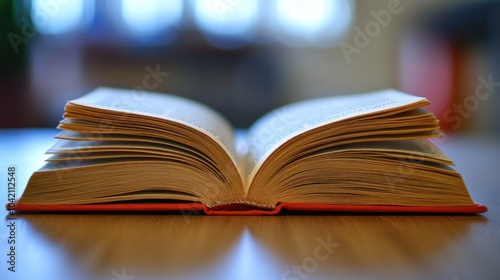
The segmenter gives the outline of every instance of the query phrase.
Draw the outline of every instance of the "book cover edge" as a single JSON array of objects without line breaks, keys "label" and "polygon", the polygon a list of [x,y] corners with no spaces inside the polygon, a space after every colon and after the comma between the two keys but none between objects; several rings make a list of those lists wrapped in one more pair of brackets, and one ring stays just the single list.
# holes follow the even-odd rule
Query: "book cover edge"
[{"label": "book cover edge", "polygon": [[149,212],[179,212],[180,214],[193,215],[204,213],[207,215],[278,215],[283,209],[292,212],[323,212],[354,213],[358,212],[371,213],[424,213],[463,214],[477,214],[487,212],[487,206],[477,203],[471,206],[406,206],[384,205],[349,205],[327,204],[299,203],[281,203],[274,209],[255,209],[236,210],[232,207],[220,207],[217,209],[211,209],[201,203],[192,202],[194,203],[127,203],[105,204],[65,205],[30,205],[17,203],[14,208],[6,206],[6,210],[18,212]]}]

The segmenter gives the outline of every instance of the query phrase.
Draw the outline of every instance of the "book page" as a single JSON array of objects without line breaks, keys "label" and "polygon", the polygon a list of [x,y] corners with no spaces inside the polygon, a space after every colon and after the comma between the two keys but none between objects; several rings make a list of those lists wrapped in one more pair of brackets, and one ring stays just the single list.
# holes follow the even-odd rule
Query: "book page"
[{"label": "book page", "polygon": [[229,122],[218,113],[212,109],[204,105],[191,100],[167,94],[161,93],[108,88],[101,87],[82,97],[68,102],[75,104],[120,112],[144,115],[180,123],[200,131],[209,136],[225,150],[237,167],[237,157],[234,142],[233,129]]},{"label": "book page", "polygon": [[354,95],[329,97],[300,102],[285,106],[277,109],[263,116],[252,125],[248,131],[249,151],[248,164],[247,162],[248,180],[250,182],[262,164],[275,149],[296,136],[308,131],[330,123],[339,121],[363,115],[395,108],[426,100],[425,98],[410,95],[390,89],[374,92]]}]

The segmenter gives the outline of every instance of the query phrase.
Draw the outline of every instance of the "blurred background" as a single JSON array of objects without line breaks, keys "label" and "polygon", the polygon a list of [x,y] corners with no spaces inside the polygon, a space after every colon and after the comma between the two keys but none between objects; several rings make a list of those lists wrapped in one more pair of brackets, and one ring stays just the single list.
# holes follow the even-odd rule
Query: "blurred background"
[{"label": "blurred background", "polygon": [[392,88],[427,97],[433,104],[428,107],[440,118],[443,129],[450,131],[476,131],[490,133],[500,133],[500,26],[500,1],[446,0],[379,0],[152,0],[0,0],[0,127],[55,127],[61,118],[66,101],[80,96],[99,86],[105,86],[166,92],[194,99],[215,108],[239,128],[247,127],[260,116],[276,107],[292,102],[317,97],[364,92]]}]

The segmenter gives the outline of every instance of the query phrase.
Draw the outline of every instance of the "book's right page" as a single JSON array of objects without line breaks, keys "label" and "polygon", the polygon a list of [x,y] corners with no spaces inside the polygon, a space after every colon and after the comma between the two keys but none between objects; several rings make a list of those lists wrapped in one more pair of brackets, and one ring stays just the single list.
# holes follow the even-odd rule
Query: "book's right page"
[{"label": "book's right page", "polygon": [[248,137],[249,153],[247,163],[247,188],[262,165],[266,160],[275,150],[286,142],[295,137],[306,132],[330,123],[377,112],[381,112],[392,109],[420,103],[429,103],[425,98],[409,95],[393,89],[387,89],[375,92],[345,96],[329,97],[300,102],[279,108],[267,114],[258,120],[249,128]]},{"label": "book's right page", "polygon": [[342,210],[345,206],[354,211],[390,211],[396,207],[418,207],[425,212],[469,212],[476,207],[470,196],[460,174],[450,167],[454,163],[427,139],[441,135],[437,118],[430,112],[421,108],[429,104],[428,99],[410,95],[394,90],[384,90],[370,93],[325,98],[296,103],[277,109],[258,120],[249,130],[248,134],[247,183],[247,200],[259,202],[269,208],[281,206],[289,210],[314,209],[321,205],[328,205],[325,209]]}]

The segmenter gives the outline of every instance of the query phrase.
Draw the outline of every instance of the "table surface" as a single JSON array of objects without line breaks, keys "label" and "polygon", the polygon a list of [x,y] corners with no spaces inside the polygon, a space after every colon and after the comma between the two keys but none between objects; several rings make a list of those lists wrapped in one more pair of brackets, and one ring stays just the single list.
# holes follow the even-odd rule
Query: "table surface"
[{"label": "table surface", "polygon": [[[1,212],[2,223],[0,231],[0,279],[104,279],[108,280],[155,279],[443,279],[500,279],[500,190],[498,183],[500,176],[500,138],[486,135],[461,135],[448,138],[439,145],[457,164],[456,168],[461,172],[474,200],[487,205],[490,211],[481,215],[415,215],[383,214],[286,215],[270,217],[241,217],[147,214],[20,214],[14,217],[8,216],[6,211]],[[54,143],[52,137],[57,131],[52,129],[26,129],[22,130],[0,130],[0,201],[7,201],[7,168],[12,165],[16,166],[17,186],[16,193],[20,195],[31,173],[42,165],[45,158],[44,151]],[[9,265],[11,240],[15,241],[15,272],[8,271]],[[16,227],[12,236],[8,226]]]}]

